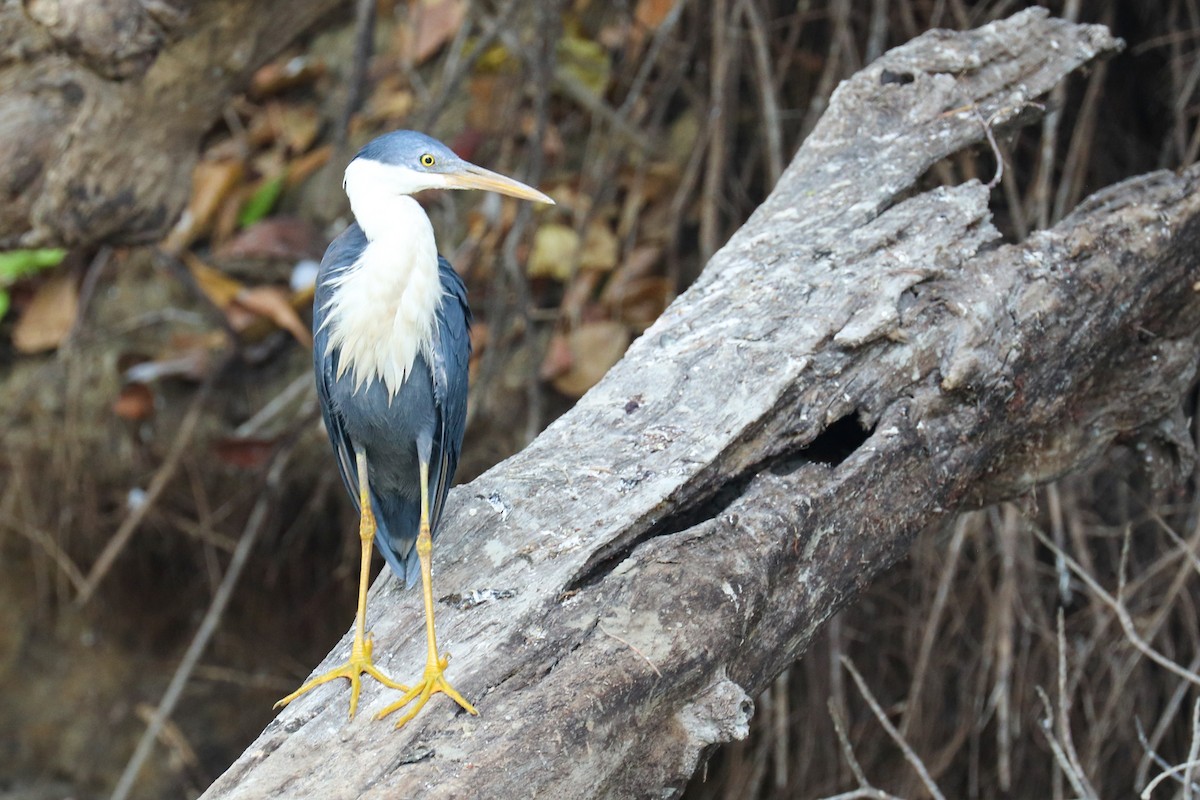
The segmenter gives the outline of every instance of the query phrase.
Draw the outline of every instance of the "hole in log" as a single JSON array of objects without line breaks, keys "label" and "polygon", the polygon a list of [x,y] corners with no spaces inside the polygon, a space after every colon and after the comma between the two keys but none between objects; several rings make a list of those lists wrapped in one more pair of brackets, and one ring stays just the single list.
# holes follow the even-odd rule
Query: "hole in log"
[{"label": "hole in log", "polygon": [[880,83],[883,85],[893,84],[900,85],[906,85],[914,82],[915,77],[911,72],[903,71],[895,71],[888,69],[884,69],[880,75]]},{"label": "hole in log", "polygon": [[838,466],[866,442],[873,432],[873,427],[865,427],[861,421],[861,414],[857,411],[839,418],[831,424],[808,445],[777,466],[782,466],[785,462],[820,463],[834,467]]}]

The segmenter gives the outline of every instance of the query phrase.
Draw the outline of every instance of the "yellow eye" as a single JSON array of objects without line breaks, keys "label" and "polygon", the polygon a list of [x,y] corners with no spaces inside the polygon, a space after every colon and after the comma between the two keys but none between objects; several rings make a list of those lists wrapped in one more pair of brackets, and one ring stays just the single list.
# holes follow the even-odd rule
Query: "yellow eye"
[{"label": "yellow eye", "polygon": [[436,162],[435,157],[431,154],[426,153],[420,156],[419,160],[421,165],[425,167],[432,167]]}]

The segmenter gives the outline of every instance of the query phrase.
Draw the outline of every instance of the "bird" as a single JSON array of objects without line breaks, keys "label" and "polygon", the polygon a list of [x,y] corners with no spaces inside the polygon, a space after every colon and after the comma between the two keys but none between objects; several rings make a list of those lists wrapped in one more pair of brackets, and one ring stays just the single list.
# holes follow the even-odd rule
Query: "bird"
[{"label": "bird", "polygon": [[[413,719],[434,694],[443,693],[472,715],[479,712],[444,677],[450,655],[438,653],[431,581],[432,546],[460,454],[466,419],[471,315],[463,281],[438,250],[431,221],[413,194],[428,189],[479,189],[552,205],[551,197],[525,184],[466,161],[438,140],[417,131],[401,130],[385,133],[363,146],[345,169],[343,184],[355,220],[329,244],[316,277],[313,317],[313,362],[320,409],[342,479],[358,511],[361,558],[357,611],[350,655],[345,663],[308,681],[275,705],[281,708],[320,685],[342,678],[350,680],[350,718],[355,717],[364,673],[404,695],[378,713],[379,719],[409,706],[396,725],[397,729]],[[425,619],[426,659],[423,675],[409,687],[388,677],[373,662],[373,638],[366,633],[367,594],[372,543],[379,549],[391,571],[409,587],[421,580]]]}]

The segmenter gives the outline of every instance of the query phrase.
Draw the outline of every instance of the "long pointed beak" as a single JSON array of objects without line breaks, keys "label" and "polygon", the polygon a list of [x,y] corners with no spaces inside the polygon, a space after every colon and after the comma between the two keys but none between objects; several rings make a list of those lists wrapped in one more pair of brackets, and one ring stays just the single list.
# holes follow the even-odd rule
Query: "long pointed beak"
[{"label": "long pointed beak", "polygon": [[466,163],[456,172],[445,174],[445,188],[456,189],[474,189],[495,192],[523,199],[554,205],[554,200],[545,194],[527,185],[513,179],[470,163]]}]

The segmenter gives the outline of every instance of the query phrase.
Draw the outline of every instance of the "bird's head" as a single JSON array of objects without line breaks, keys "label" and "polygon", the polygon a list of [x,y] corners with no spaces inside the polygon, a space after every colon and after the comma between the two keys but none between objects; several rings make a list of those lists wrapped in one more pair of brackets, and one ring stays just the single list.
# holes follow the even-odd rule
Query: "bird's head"
[{"label": "bird's head", "polygon": [[344,185],[353,202],[355,193],[375,195],[409,195],[427,189],[475,189],[495,192],[523,199],[552,204],[553,200],[543,193],[520,182],[473,164],[457,156],[449,147],[426,135],[415,131],[401,130],[379,136],[361,149],[346,169]]}]

